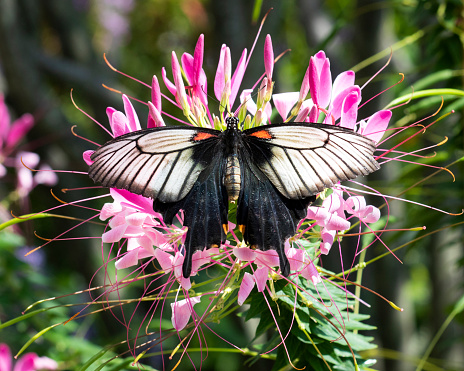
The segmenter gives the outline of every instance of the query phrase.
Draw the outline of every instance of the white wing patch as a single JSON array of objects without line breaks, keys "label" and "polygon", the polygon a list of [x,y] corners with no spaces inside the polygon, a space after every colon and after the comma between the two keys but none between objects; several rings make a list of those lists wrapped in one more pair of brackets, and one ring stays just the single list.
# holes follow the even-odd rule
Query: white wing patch
[{"label": "white wing patch", "polygon": [[[258,166],[265,174],[282,195],[291,199],[302,199],[318,193],[325,189],[331,187],[340,181],[352,180],[359,175],[366,175],[380,168],[374,157],[375,145],[373,141],[354,132],[333,126],[317,124],[313,126],[285,124],[264,129],[272,136],[272,140],[267,140],[271,155],[261,154],[261,161],[258,161]],[[253,139],[266,141],[266,139]]]},{"label": "white wing patch", "polygon": [[95,182],[100,182],[103,187],[125,189],[133,193],[138,194],[165,202],[173,202],[178,201],[186,196],[193,186],[199,175],[207,165],[193,158],[194,149],[201,141],[196,142],[192,139],[198,133],[197,129],[183,129],[179,128],[171,129],[162,128],[161,130],[154,129],[136,132],[116,138],[97,149],[91,158],[95,162],[90,166],[89,175]]}]

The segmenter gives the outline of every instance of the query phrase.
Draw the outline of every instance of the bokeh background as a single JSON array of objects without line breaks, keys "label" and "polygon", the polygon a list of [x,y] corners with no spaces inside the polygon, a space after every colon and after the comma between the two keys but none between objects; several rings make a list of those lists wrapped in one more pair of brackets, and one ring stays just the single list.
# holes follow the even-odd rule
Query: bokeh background
[{"label": "bokeh background", "polygon": [[[121,96],[104,88],[104,84],[143,101],[151,99],[149,89],[112,71],[104,62],[103,52],[116,68],[149,84],[154,73],[159,76],[164,65],[170,70],[171,51],[192,53],[199,34],[205,33],[205,72],[214,79],[221,44],[229,45],[234,66],[244,49],[252,46],[262,16],[271,8],[242,87],[251,86],[264,70],[262,55],[265,34],[271,34],[276,54],[291,49],[275,66],[276,92],[297,91],[311,56],[323,48],[330,59],[333,77],[344,70],[354,68],[360,86],[384,65],[392,52],[391,64],[363,90],[363,97],[369,97],[395,84],[405,74],[404,82],[385,92],[362,109],[361,118],[382,108],[395,98],[419,90],[449,88],[463,90],[464,7],[461,0],[426,1],[414,0],[392,1],[342,0],[319,1],[297,0],[280,1],[150,0],[0,0],[0,87],[13,118],[28,112],[34,116],[36,124],[20,148],[36,152],[54,169],[86,171],[81,152],[95,146],[71,134],[71,126],[81,136],[100,143],[110,138],[73,106],[70,97],[71,88],[77,105],[101,123],[107,123],[106,106],[122,109]],[[446,320],[450,319],[423,370],[464,370],[464,333],[462,308],[456,306],[463,293],[463,218],[397,202],[391,202],[394,226],[405,228],[427,225],[426,232],[388,233],[382,237],[391,249],[435,231],[396,252],[403,264],[390,255],[365,268],[363,284],[403,307],[405,312],[399,312],[366,291],[361,295],[372,307],[363,309],[377,329],[370,332],[379,348],[369,355],[379,360],[374,368],[381,370],[415,370],[427,348]],[[96,240],[55,241],[26,258],[23,253],[45,242],[34,235],[51,238],[77,225],[75,220],[45,219],[12,227],[0,233],[0,321],[4,322],[20,316],[27,306],[41,299],[71,294],[102,283],[97,271],[102,265],[100,245]],[[105,346],[124,341],[126,331],[108,312],[94,313],[101,307],[93,306],[87,309],[88,317],[54,328],[27,349],[54,358],[66,369],[77,369]],[[447,166],[463,156],[463,96],[438,94],[411,102],[395,110],[392,123],[398,126],[412,123],[437,111],[444,97],[444,105],[437,117],[451,110],[456,112],[430,128],[408,145],[411,150],[439,143],[446,135],[448,142],[436,149],[436,157],[422,161],[437,166]],[[456,180],[444,171],[406,192],[401,196],[457,214],[463,207],[463,161],[450,166]],[[89,299],[88,293],[67,296],[45,303],[41,307],[74,304],[70,307],[59,307],[0,330],[0,342],[7,342],[15,353],[39,331],[78,312]],[[14,197],[16,174],[12,171],[0,180],[1,222],[10,219],[10,209],[16,216],[47,209],[60,203],[52,197],[49,187],[38,185],[27,197]],[[389,194],[396,195],[433,173],[434,169],[397,163],[390,164],[369,179],[369,185]],[[86,175],[63,173],[53,190],[59,198],[67,202],[103,194],[99,190],[85,189],[93,185]],[[247,369],[244,356],[211,352],[203,365],[204,370],[228,370]],[[249,323],[232,318],[221,322],[223,333],[231,341],[250,335]],[[65,234],[69,238],[100,235],[103,226],[87,223]],[[76,218],[88,219],[94,212],[69,206],[58,212]],[[367,260],[384,253],[386,249],[379,244],[369,248]],[[134,102],[143,124],[148,114],[145,106]],[[161,366],[159,356],[142,361],[156,368]],[[251,365],[257,370],[267,370],[272,363],[265,361]],[[209,347],[225,346],[217,337],[209,336]],[[123,345],[110,349],[108,356],[125,352],[127,347]],[[341,263],[336,255],[325,263],[335,269]],[[104,200],[94,200],[85,206],[100,208]],[[137,292],[127,289],[126,297],[137,297]],[[85,188],[62,193],[61,188],[81,188]],[[187,361],[180,366],[185,370],[193,366]],[[347,251],[348,266],[352,259]]]}]

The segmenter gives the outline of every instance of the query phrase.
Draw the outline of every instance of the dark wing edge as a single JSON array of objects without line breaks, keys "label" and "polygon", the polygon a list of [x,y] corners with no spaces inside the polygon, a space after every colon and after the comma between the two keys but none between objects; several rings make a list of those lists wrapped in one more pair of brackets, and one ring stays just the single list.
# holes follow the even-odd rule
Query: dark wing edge
[{"label": "dark wing edge", "polygon": [[360,175],[366,175],[380,168],[374,157],[375,145],[372,140],[349,129],[338,127],[332,125],[304,123],[292,124],[275,124],[247,130],[243,134],[254,162],[284,196],[290,199],[303,199],[311,195],[315,195],[325,189],[331,187],[338,182],[353,179]]},{"label": "dark wing edge", "polygon": [[184,278],[189,278],[192,268],[192,256],[195,251],[220,245],[225,242],[228,222],[228,196],[222,180],[223,176],[224,160],[223,156],[215,156],[210,165],[203,170],[190,191],[185,198],[177,202],[166,203],[156,200],[154,204],[155,211],[161,212],[166,223],[171,224],[176,214],[182,209],[184,212],[184,220],[183,224],[188,227],[184,245],[185,247],[184,260],[182,270]]},{"label": "dark wing edge", "polygon": [[299,221],[305,217],[308,205],[315,201],[316,196],[310,196],[303,199],[290,200],[282,195],[264,174],[243,155],[241,165],[242,176],[240,192],[237,205],[237,222],[245,240],[250,246],[265,250],[276,250],[279,257],[280,269],[283,276],[287,277],[290,272],[290,265],[285,253],[284,247],[286,239],[295,235]]}]

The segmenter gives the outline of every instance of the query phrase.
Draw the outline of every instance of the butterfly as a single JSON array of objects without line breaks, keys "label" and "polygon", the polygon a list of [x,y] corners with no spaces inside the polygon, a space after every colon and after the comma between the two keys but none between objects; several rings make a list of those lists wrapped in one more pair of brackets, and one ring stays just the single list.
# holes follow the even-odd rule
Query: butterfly
[{"label": "butterfly", "polygon": [[225,242],[228,231],[228,218],[229,200],[237,204],[236,218],[238,227],[246,243],[261,250],[277,250],[281,273],[287,277],[290,272],[290,266],[284,250],[284,242],[296,233],[298,224],[306,215],[308,206],[315,201],[317,194],[341,181],[353,179],[359,175],[366,175],[380,168],[374,157],[375,144],[372,140],[349,129],[331,125],[312,123],[290,123],[272,124],[244,130],[239,129],[238,117],[227,117],[226,121],[227,127],[224,131],[195,127],[162,127],[146,129],[119,136],[98,148],[92,155],[89,176],[104,187],[122,189],[154,199],[153,209],[161,213],[165,222],[171,224],[178,211],[183,210],[184,216],[183,224],[188,228],[184,244],[185,248],[182,271],[185,278],[189,278],[192,267],[192,256],[195,251],[220,245]]}]

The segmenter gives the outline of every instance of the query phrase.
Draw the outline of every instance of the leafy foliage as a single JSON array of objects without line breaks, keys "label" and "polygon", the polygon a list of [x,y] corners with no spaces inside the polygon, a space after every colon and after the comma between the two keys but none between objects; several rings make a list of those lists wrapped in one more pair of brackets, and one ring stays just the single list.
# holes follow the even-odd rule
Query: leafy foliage
[{"label": "leafy foliage", "polygon": [[[295,292],[295,287],[282,280],[275,282],[274,290],[271,300],[266,299],[262,293],[255,293],[246,301],[251,305],[246,312],[246,321],[257,317],[259,321],[256,332],[256,337],[268,335],[268,339],[260,346],[260,352],[268,352],[282,342],[281,335],[285,340],[286,347],[281,346],[272,352],[277,356],[273,369],[278,370],[288,365],[288,357],[297,368],[305,367],[312,370],[328,370],[327,364],[333,369],[354,369],[354,356],[357,364],[361,369],[371,366],[375,361],[361,358],[359,352],[375,348],[372,337],[363,335],[357,332],[375,328],[364,323],[370,316],[352,313],[354,299],[346,295],[340,288],[328,281],[323,281],[324,288],[320,283],[318,291],[304,279],[297,278],[297,283],[302,290]],[[276,324],[273,315],[275,316],[280,333],[276,330]]]}]

